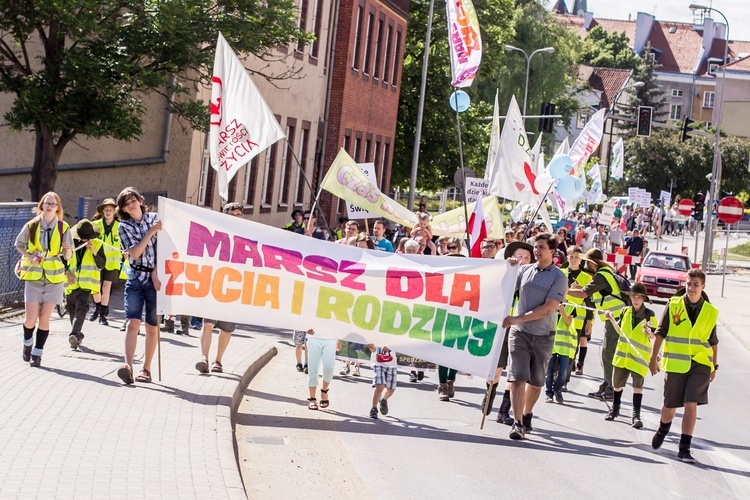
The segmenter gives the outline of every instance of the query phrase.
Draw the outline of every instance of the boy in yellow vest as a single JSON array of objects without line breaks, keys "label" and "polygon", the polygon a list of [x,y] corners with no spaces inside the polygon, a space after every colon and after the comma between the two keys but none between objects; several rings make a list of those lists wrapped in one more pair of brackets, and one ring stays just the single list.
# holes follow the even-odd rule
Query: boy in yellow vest
[{"label": "boy in yellow vest", "polygon": [[640,283],[635,283],[630,292],[621,292],[630,297],[631,306],[625,308],[620,321],[621,332],[617,343],[613,360],[613,405],[605,417],[606,421],[613,421],[619,416],[623,390],[627,383],[628,378],[632,378],[633,394],[633,406],[631,422],[633,428],[639,429],[643,427],[640,415],[643,393],[644,380],[648,372],[651,355],[651,342],[654,337],[653,332],[658,325],[655,313],[644,305],[646,301],[650,303],[645,286]]},{"label": "boy in yellow vest", "polygon": [[697,417],[697,406],[708,403],[708,385],[714,380],[718,366],[718,339],[716,333],[718,309],[710,303],[705,292],[705,273],[700,269],[692,269],[687,272],[685,289],[677,292],[669,301],[656,332],[649,368],[653,375],[659,372],[658,355],[663,345],[661,368],[664,372],[664,402],[661,412],[660,426],[652,440],[652,448],[659,449],[670,429],[677,408],[684,407],[678,457],[681,462],[695,463],[690,450],[693,432]]},{"label": "boy in yellow vest", "polygon": [[85,335],[81,332],[89,307],[89,300],[92,294],[100,293],[100,279],[101,271],[105,266],[107,258],[97,229],[88,219],[82,219],[73,228],[73,245],[75,249],[71,257],[67,262],[66,271],[68,282],[66,289],[66,306],[70,319],[72,329],[68,339],[72,349],[77,350]]},{"label": "boy in yellow vest", "polygon": [[561,390],[565,382],[568,365],[575,356],[578,340],[578,331],[575,326],[574,321],[576,306],[560,304],[557,309],[559,314],[556,325],[552,355],[549,361],[545,380],[546,388],[546,403],[552,403],[553,399],[559,404],[563,404],[564,400]]}]

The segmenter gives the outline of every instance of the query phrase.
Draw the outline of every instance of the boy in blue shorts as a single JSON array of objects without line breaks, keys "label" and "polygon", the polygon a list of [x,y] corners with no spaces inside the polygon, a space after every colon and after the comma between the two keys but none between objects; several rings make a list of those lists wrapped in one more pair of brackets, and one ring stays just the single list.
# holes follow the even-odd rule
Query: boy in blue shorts
[{"label": "boy in blue shorts", "polygon": [[371,360],[373,371],[373,379],[374,389],[372,401],[372,407],[369,415],[371,419],[378,419],[378,405],[382,415],[387,415],[389,411],[388,400],[396,390],[397,382],[397,363],[395,355],[388,347],[384,346],[376,349],[375,344],[370,344],[369,347],[372,351]]}]

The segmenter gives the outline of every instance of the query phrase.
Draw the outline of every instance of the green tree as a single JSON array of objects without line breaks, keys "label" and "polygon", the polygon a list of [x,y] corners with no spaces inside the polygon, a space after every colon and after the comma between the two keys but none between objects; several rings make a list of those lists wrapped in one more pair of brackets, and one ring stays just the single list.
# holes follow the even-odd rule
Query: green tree
[{"label": "green tree", "polygon": [[[220,31],[237,52],[267,57],[266,49],[298,40],[303,44],[311,42],[311,35],[297,29],[295,1],[289,0],[234,0],[230,2],[208,0],[0,0],[0,91],[15,94],[15,100],[4,118],[11,131],[32,130],[36,137],[35,156],[29,186],[33,200],[55,187],[58,161],[65,147],[77,136],[131,140],[140,136],[145,112],[141,95],[151,92],[176,95],[170,102],[171,110],[197,127],[206,127],[209,116],[205,104],[195,99],[197,85],[210,81],[216,39]],[[166,87],[173,76],[174,86]]]},{"label": "green tree", "polygon": [[600,26],[596,26],[588,33],[583,41],[579,57],[579,63],[591,66],[635,70],[639,64],[639,57],[634,55],[632,50],[629,46],[629,40],[624,31],[619,33],[615,32],[610,33],[606,31]]}]

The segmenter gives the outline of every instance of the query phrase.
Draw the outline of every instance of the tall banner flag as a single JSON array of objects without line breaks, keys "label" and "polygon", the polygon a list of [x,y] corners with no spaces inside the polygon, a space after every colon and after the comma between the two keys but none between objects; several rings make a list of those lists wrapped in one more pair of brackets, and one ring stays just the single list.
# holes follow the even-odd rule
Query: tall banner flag
[{"label": "tall banner flag", "polygon": [[451,62],[452,77],[451,86],[456,87],[468,87],[472,84],[481,60],[482,50],[480,31],[477,15],[471,0],[446,0],[447,19]]},{"label": "tall banner flag", "polygon": [[163,285],[157,293],[157,311],[206,317],[273,328],[312,330],[317,334],[357,343],[389,347],[395,351],[484,378],[493,378],[503,341],[502,322],[509,312],[519,266],[493,259],[458,259],[445,256],[394,254],[331,243],[169,199],[159,198],[159,217],[165,228],[160,232],[157,266]]},{"label": "tall banner flag", "polygon": [[216,50],[212,81],[210,113],[209,149],[211,165],[218,173],[218,182],[219,194],[224,200],[228,200],[228,184],[240,168],[265,149],[284,137],[284,133],[272,112],[242,64],[221,33],[219,33]]},{"label": "tall banner flag", "polygon": [[[487,237],[488,233],[481,202],[477,202],[469,219],[468,230],[471,247],[470,250],[470,257],[481,258],[481,244]],[[491,199],[496,202],[494,195]]]},{"label": "tall banner flag", "polygon": [[573,169],[569,175],[576,175],[575,170],[578,165],[585,164],[586,161],[598,147],[602,139],[604,120],[607,109],[603,108],[595,113],[586,124],[578,137],[573,144],[568,154],[573,161]]},{"label": "tall banner flag", "polygon": [[369,179],[354,160],[342,148],[326,174],[321,184],[321,188],[340,198],[357,206],[371,213],[409,227],[414,227],[417,223],[417,215],[381,192],[375,183]]},{"label": "tall banner flag", "polygon": [[591,187],[588,192],[587,201],[591,204],[596,204],[602,201],[603,193],[602,187],[600,166],[597,162],[589,171],[588,176],[592,181]]},{"label": "tall banner flag", "polygon": [[611,163],[610,168],[610,175],[613,179],[617,180],[621,179],[623,175],[624,165],[624,145],[623,140],[621,137],[612,149]]},{"label": "tall banner flag", "polygon": [[489,180],[494,168],[500,145],[499,107],[498,102],[498,96],[499,90],[497,90],[495,97],[491,133],[484,178]]},{"label": "tall banner flag", "polygon": [[531,203],[536,175],[536,167],[531,156],[527,137],[521,112],[514,95],[510,102],[500,137],[500,146],[490,175],[489,192],[509,200]]}]

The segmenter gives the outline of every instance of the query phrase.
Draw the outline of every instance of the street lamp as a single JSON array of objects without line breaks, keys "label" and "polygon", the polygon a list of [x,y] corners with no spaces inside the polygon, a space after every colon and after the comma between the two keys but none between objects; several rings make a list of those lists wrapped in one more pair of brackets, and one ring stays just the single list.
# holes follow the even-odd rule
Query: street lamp
[{"label": "street lamp", "polygon": [[514,50],[522,53],[525,57],[527,61],[526,76],[525,89],[524,96],[523,109],[523,113],[524,119],[526,115],[527,99],[529,79],[530,65],[531,59],[535,54],[545,52],[550,52],[550,53],[555,51],[554,47],[548,47],[540,49],[535,50],[529,55],[524,50],[514,46],[510,45],[505,45],[505,51],[512,51]]},{"label": "street lamp", "polygon": [[710,190],[708,194],[706,219],[705,226],[705,238],[702,265],[703,263],[704,270],[708,270],[708,265],[712,257],[713,239],[713,222],[712,211],[714,202],[720,194],[720,187],[722,172],[722,167],[720,159],[720,131],[722,119],[724,90],[726,83],[726,66],[728,59],[729,27],[729,23],[725,15],[720,11],[712,7],[696,4],[692,4],[688,7],[693,11],[702,10],[704,14],[712,11],[718,13],[724,19],[726,27],[725,36],[725,40],[724,57],[722,65],[722,85],[718,100],[719,106],[717,117],[711,184]]},{"label": "street lamp", "polygon": [[607,174],[604,191],[608,194],[608,188],[611,168],[612,140],[614,121],[613,117],[617,103],[622,93],[627,90],[634,88],[642,88],[646,83],[638,81],[623,87],[617,92],[610,106],[610,112],[608,118],[610,121],[609,139],[608,144]]}]

